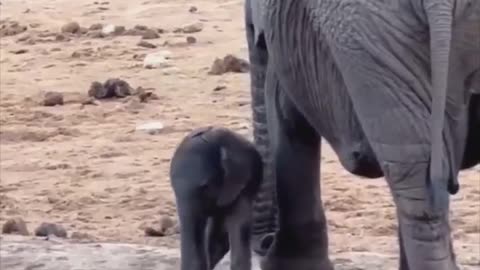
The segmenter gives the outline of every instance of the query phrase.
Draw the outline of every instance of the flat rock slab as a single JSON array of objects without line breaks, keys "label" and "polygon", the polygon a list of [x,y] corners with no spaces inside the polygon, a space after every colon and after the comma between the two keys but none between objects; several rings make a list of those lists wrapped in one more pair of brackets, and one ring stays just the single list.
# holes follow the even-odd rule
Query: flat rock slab
[{"label": "flat rock slab", "polygon": [[[83,243],[55,238],[48,240],[40,238],[13,236],[2,236],[0,252],[0,269],[19,270],[99,270],[179,270],[179,253],[177,249],[129,244],[111,243]],[[374,253],[362,252],[349,252],[332,256],[336,270],[397,270],[397,256]],[[217,265],[216,270],[229,270],[228,253],[223,260]],[[259,270],[259,257],[254,257],[253,270]],[[479,269],[479,266],[464,266],[460,269],[468,270]]]}]

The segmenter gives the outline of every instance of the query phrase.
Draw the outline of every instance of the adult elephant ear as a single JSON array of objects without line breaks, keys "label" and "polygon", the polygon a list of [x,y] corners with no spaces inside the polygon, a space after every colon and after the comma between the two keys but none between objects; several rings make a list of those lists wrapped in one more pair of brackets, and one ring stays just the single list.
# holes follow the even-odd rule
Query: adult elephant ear
[{"label": "adult elephant ear", "polygon": [[453,170],[451,173],[452,178],[444,174],[443,159],[444,161],[443,148],[443,133],[445,118],[449,71],[449,61],[451,49],[453,8],[453,0],[425,0],[424,5],[430,29],[431,70],[432,87],[431,126],[431,135],[430,178],[429,188],[432,207],[437,208],[445,204],[448,199],[446,186],[444,184],[450,179],[454,179],[453,189],[458,189],[458,185]]},{"label": "adult elephant ear", "polygon": [[220,151],[220,155],[221,163],[224,175],[217,203],[220,206],[227,206],[235,201],[239,196],[242,191],[246,186],[252,175],[251,168],[245,165],[250,165],[249,156],[241,152],[235,151],[226,147],[221,147]]}]

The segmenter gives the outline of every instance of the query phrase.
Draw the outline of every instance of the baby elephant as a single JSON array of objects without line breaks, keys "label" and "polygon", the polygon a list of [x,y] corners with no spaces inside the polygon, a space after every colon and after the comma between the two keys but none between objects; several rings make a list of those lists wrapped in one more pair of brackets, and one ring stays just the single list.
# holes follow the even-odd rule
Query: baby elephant
[{"label": "baby elephant", "polygon": [[231,270],[251,270],[250,234],[252,202],[261,182],[263,173],[263,163],[260,155],[252,143],[241,136],[225,128],[209,126],[197,129],[188,134],[181,142],[175,151],[171,162],[170,173],[171,183],[175,194],[180,225],[181,243],[181,270],[212,270],[230,248],[231,252]]}]

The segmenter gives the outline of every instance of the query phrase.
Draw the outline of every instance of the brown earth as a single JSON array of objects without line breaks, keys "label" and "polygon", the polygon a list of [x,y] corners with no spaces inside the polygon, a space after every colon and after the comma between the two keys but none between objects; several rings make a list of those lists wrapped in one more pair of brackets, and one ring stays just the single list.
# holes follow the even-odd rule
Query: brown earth
[{"label": "brown earth", "polygon": [[[143,229],[158,222],[163,215],[175,218],[175,205],[167,174],[172,151],[183,135],[194,127],[213,124],[226,126],[250,137],[251,131],[248,73],[208,74],[213,62],[229,54],[247,58],[243,18],[243,0],[163,0],[137,1],[117,0],[108,2],[53,0],[1,1],[0,117],[1,131],[0,196],[1,224],[10,218],[23,217],[31,232],[44,221],[62,224],[69,233],[86,233],[98,241],[143,244],[168,247],[178,247],[178,238],[176,234],[159,238],[145,237]],[[323,194],[329,220],[331,253],[358,252],[378,252],[396,254],[396,225],[393,204],[383,179],[367,180],[354,177],[342,169],[331,150],[326,146],[323,155]],[[467,265],[480,266],[480,170],[479,166],[461,174],[461,192],[453,197],[451,220],[459,261]],[[155,97],[143,103],[135,96],[118,99],[92,101],[86,97],[92,81],[104,82],[110,78],[122,78],[134,88],[140,87],[154,93]],[[167,67],[145,69],[141,64],[145,54],[167,50],[172,54]],[[136,125],[158,120],[166,126],[158,135],[135,131]],[[45,106],[44,95],[48,92],[63,93],[63,105]],[[116,24],[112,34],[102,34],[100,24]]]}]

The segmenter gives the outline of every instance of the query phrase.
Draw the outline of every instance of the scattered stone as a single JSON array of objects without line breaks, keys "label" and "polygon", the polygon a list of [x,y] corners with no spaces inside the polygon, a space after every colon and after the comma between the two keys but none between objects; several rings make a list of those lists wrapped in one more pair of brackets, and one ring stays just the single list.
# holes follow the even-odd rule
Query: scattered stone
[{"label": "scattered stone", "polygon": [[73,232],[70,237],[70,238],[78,240],[92,240],[93,238],[93,237],[86,233],[77,232]]},{"label": "scattered stone", "polygon": [[147,123],[136,126],[135,130],[138,131],[145,132],[151,135],[159,134],[164,128],[164,127],[163,123],[159,122],[151,122]]},{"label": "scattered stone", "polygon": [[88,91],[88,96],[93,97],[94,97],[97,99],[107,98],[106,97],[107,95],[107,91],[103,85],[103,84],[97,81],[93,81],[95,82],[92,82],[90,87]]},{"label": "scattered stone", "polygon": [[161,231],[151,227],[146,227],[144,231],[146,236],[153,237],[163,237],[165,236],[164,232]]},{"label": "scattered stone", "polygon": [[96,81],[92,82],[92,83],[88,91],[88,96],[93,97],[97,99],[103,99],[115,97],[122,98],[132,94],[133,89],[130,86],[126,81],[116,78],[112,78],[107,80],[104,84]]},{"label": "scattered stone", "polygon": [[51,91],[45,93],[43,103],[44,106],[50,106],[63,105],[64,103],[64,97],[62,93]]},{"label": "scattered stone", "polygon": [[142,39],[156,39],[160,37],[161,36],[157,33],[158,32],[152,29],[147,29],[147,31],[146,29],[142,35]]},{"label": "scattered stone", "polygon": [[79,31],[77,32],[80,34],[84,34],[88,33],[89,29],[85,27],[80,27]]},{"label": "scattered stone", "polygon": [[35,232],[35,236],[43,237],[47,237],[51,235],[62,238],[66,238],[67,237],[67,233],[65,229],[60,225],[54,223],[43,222],[40,226],[36,228]]},{"label": "scattered stone", "polygon": [[175,225],[175,221],[171,218],[167,216],[165,216],[160,219],[160,224],[158,228],[148,227],[145,228],[145,234],[148,236],[156,237],[160,237],[168,235],[173,233],[173,229],[172,229]]},{"label": "scattered stone", "polygon": [[89,28],[89,30],[102,30],[103,28],[103,24],[99,23],[94,23],[96,24],[92,24]]},{"label": "scattered stone", "polygon": [[95,99],[94,97],[89,97],[87,98],[81,102],[82,107],[83,106],[90,105],[98,105],[98,103]]},{"label": "scattered stone", "polygon": [[120,35],[124,33],[125,33],[126,29],[124,26],[118,26],[111,24],[107,25],[102,28],[102,33],[105,35]]},{"label": "scattered stone", "polygon": [[194,24],[186,25],[186,26],[179,28],[175,29],[174,32],[175,33],[183,33],[190,34],[199,32],[203,30],[203,24],[201,23],[196,23]]},{"label": "scattered stone", "polygon": [[143,53],[141,54],[134,54],[132,58],[137,61],[143,61],[145,59],[146,55],[147,54],[143,54]]},{"label": "scattered stone", "polygon": [[110,79],[109,79],[104,83],[104,87],[107,91],[107,95],[110,95],[115,96],[121,98],[131,95],[132,89],[129,84],[125,81],[120,79],[114,78]]},{"label": "scattered stone", "polygon": [[137,45],[138,46],[146,48],[152,48],[150,49],[157,48],[157,46],[156,45],[146,41],[142,40],[138,42]]},{"label": "scattered stone", "polygon": [[88,37],[93,38],[104,38],[105,36],[105,34],[100,30],[95,30],[93,31],[89,31],[87,34]]},{"label": "scattered stone", "polygon": [[125,31],[124,35],[131,36],[142,36],[144,31],[143,31],[136,29],[129,29]]},{"label": "scattered stone", "polygon": [[91,57],[95,53],[93,49],[91,48],[85,48],[87,49],[83,49],[77,50],[72,53],[72,57],[75,58],[87,57]]},{"label": "scattered stone", "polygon": [[55,41],[68,41],[71,39],[69,38],[63,34],[58,34],[56,35],[55,36]]},{"label": "scattered stone", "polygon": [[148,26],[142,25],[135,25],[133,29],[141,31],[145,31],[150,28],[146,27]]},{"label": "scattered stone", "polygon": [[198,10],[199,9],[195,6],[191,6],[189,9],[189,12],[192,13],[196,13]]},{"label": "scattered stone", "polygon": [[25,34],[27,35],[24,35],[16,40],[18,41],[16,42],[24,42],[32,38],[31,37],[29,34]]},{"label": "scattered stone", "polygon": [[249,68],[249,63],[246,61],[230,54],[228,54],[222,59],[216,58],[213,63],[211,68],[208,74],[213,75],[220,75],[229,72],[241,73],[245,73],[248,72]]},{"label": "scattered stone", "polygon": [[150,91],[142,91],[144,92],[140,92],[138,95],[140,102],[145,103],[149,101],[150,100],[158,100],[159,98],[156,94]]},{"label": "scattered stone", "polygon": [[0,37],[13,36],[24,32],[27,30],[27,26],[21,25],[18,22],[14,21],[1,21],[0,24]]},{"label": "scattered stone", "polygon": [[189,44],[193,44],[197,42],[196,38],[192,36],[187,36],[186,38],[186,42]]},{"label": "scattered stone", "polygon": [[19,49],[11,51],[11,53],[19,55],[17,54],[24,54],[28,52],[28,50],[26,49]]},{"label": "scattered stone", "polygon": [[212,90],[216,92],[219,91],[226,89],[228,87],[221,85],[223,86],[217,86]]},{"label": "scattered stone", "polygon": [[161,51],[157,52],[146,55],[143,62],[143,67],[146,68],[150,69],[159,68],[169,67],[170,66],[169,61],[169,57],[171,53],[168,51]]},{"label": "scattered stone", "polygon": [[61,32],[64,33],[70,33],[74,34],[80,31],[80,27],[79,23],[73,21],[68,23],[67,23],[62,26],[61,28]]},{"label": "scattered stone", "polygon": [[29,235],[29,234],[25,221],[21,218],[13,218],[15,219],[10,219],[5,222],[2,228],[2,233],[5,234],[16,234],[25,236]]}]

